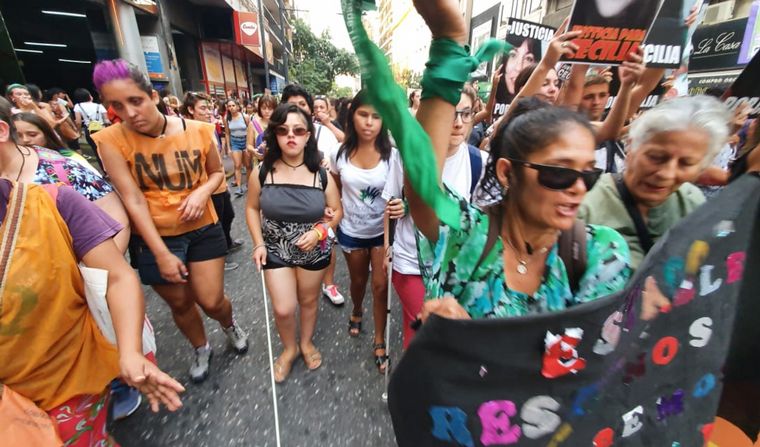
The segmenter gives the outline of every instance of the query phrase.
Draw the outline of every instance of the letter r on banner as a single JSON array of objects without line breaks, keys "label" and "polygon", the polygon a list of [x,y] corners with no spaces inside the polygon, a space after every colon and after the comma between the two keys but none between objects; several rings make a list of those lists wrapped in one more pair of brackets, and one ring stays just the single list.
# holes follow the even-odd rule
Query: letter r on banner
[{"label": "letter r on banner", "polygon": [[439,440],[450,442],[456,442],[460,445],[468,447],[474,447],[474,442],[472,436],[466,426],[467,416],[465,412],[457,407],[434,406],[429,409],[429,413],[433,421],[432,435]]}]

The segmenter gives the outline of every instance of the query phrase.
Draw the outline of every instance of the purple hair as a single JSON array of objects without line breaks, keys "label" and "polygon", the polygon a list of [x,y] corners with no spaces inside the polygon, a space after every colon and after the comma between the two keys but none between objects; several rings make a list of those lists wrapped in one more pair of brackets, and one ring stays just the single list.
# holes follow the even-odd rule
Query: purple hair
[{"label": "purple hair", "polygon": [[148,78],[137,66],[123,59],[117,59],[113,60],[105,60],[100,62],[94,67],[93,74],[93,82],[97,90],[101,91],[102,87],[109,82],[116,80],[125,80],[130,79],[135,82],[140,89],[145,92],[148,96],[152,95],[153,87]]}]

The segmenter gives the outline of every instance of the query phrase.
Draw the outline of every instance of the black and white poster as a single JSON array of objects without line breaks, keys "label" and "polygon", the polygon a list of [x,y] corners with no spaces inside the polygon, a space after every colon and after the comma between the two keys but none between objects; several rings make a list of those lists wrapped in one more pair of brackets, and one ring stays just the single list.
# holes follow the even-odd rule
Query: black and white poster
[{"label": "black and white poster", "polygon": [[660,9],[663,0],[576,0],[573,9],[568,27],[568,31],[582,31],[582,35],[572,41],[580,48],[572,55],[564,59],[571,62],[612,65],[620,65],[630,53],[636,51],[643,43]]},{"label": "black and white poster", "polygon": [[676,68],[680,66],[687,43],[688,31],[685,21],[689,14],[690,10],[698,0],[665,0],[653,24],[644,46],[644,59],[648,67],[667,68]]},{"label": "black and white poster", "polygon": [[[393,373],[389,390],[389,404],[398,446],[581,446],[702,447],[710,436],[721,397],[727,356],[731,353],[731,365],[757,376],[757,370],[747,371],[747,350],[736,350],[732,342],[757,334],[749,318],[736,318],[737,309],[756,309],[757,291],[743,287],[745,276],[756,276],[760,265],[760,176],[746,175],[727,187],[716,200],[710,201],[679,223],[655,246],[623,292],[560,312],[517,318],[486,320],[449,320],[432,316],[422,327]],[[651,321],[640,320],[643,283],[651,275],[672,304]],[[757,415],[744,427],[754,438],[760,427]]]},{"label": "black and white poster", "polygon": [[503,115],[517,93],[515,89],[515,81],[520,72],[525,68],[539,62],[549,42],[554,37],[555,29],[542,24],[515,19],[510,19],[506,41],[512,45],[513,49],[502,59],[503,75],[497,89],[493,117],[495,119]]}]

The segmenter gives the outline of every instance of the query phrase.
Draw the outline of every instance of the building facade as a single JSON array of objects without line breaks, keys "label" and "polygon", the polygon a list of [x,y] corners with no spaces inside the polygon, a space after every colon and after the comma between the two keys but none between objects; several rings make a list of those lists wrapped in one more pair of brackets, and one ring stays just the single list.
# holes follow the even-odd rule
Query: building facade
[{"label": "building facade", "polygon": [[[245,98],[268,87],[275,91],[287,81],[287,59],[292,49],[290,45],[290,26],[285,12],[290,0],[68,0],[64,2],[53,0],[26,0],[22,2],[5,2],[0,12],[0,54],[4,62],[0,68],[0,86],[15,82],[38,83],[43,89],[58,86],[70,91],[78,87],[92,88],[91,75],[94,64],[100,60],[121,57],[143,68],[157,89],[179,94],[185,91],[206,91],[212,94]],[[257,45],[251,45],[250,38],[257,38]]]}]

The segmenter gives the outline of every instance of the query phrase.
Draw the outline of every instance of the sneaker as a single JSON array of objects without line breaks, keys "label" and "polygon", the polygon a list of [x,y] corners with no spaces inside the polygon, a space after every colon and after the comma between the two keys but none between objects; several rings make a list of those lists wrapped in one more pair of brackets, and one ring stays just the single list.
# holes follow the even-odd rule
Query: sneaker
[{"label": "sneaker", "polygon": [[233,323],[233,325],[223,330],[228,339],[228,341],[235,351],[239,354],[243,354],[247,352],[248,348],[248,335],[238,325]]},{"label": "sneaker", "polygon": [[323,283],[322,288],[323,296],[327,298],[333,305],[338,306],[345,304],[345,299],[334,284],[330,285],[324,285]]},{"label": "sneaker", "polygon": [[246,193],[246,192],[240,189],[234,193],[236,198],[243,197]]},{"label": "sneaker", "polygon": [[234,240],[233,240],[228,250],[228,254],[231,253],[235,252],[241,249],[245,242],[241,239],[236,239]]},{"label": "sneaker", "polygon": [[115,380],[112,384],[111,395],[111,419],[114,421],[125,419],[135,413],[141,404],[142,400],[142,395],[137,389],[130,387],[119,380]]},{"label": "sneaker", "polygon": [[236,270],[239,266],[239,264],[234,262],[225,262],[224,265],[224,271],[231,271]]},{"label": "sneaker", "polygon": [[191,379],[194,383],[201,383],[209,376],[209,366],[210,360],[213,354],[211,347],[208,345],[201,347],[195,349],[195,357],[189,371]]}]

